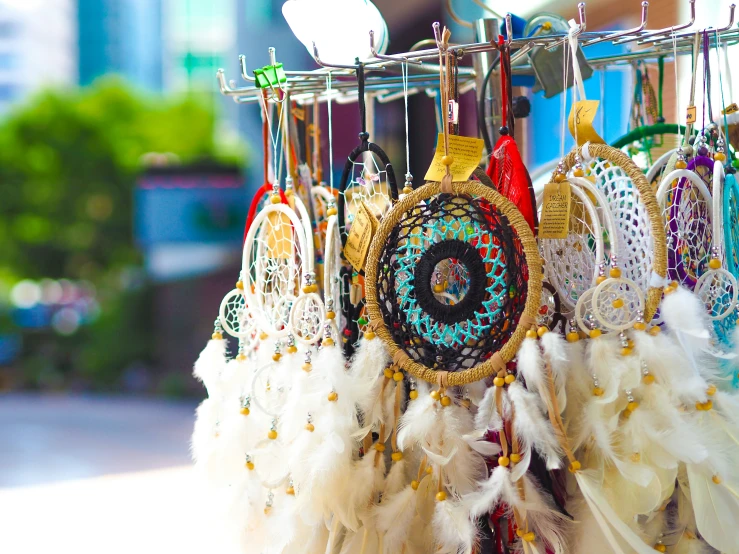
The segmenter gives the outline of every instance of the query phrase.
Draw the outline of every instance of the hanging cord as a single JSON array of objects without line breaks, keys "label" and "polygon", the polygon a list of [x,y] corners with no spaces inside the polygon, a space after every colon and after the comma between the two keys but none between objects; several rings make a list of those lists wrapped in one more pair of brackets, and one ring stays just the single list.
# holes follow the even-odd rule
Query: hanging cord
[{"label": "hanging cord", "polygon": [[448,94],[449,90],[447,83],[448,75],[448,66],[449,62],[448,43],[451,35],[451,31],[445,27],[442,32],[441,37],[437,37],[437,44],[439,51],[440,92],[442,100],[442,106],[441,115],[443,124],[444,154],[443,160],[445,167],[445,175],[442,180],[441,187],[441,191],[448,194],[453,192],[451,187],[452,181],[452,176],[450,167],[453,159],[449,154],[449,129],[447,113],[449,102]]},{"label": "hanging cord", "polygon": [[507,128],[507,133],[501,133],[513,136],[515,131],[515,119],[513,115],[512,104],[512,89],[510,75],[511,70],[510,61],[510,48],[502,35],[499,35],[498,47],[500,52],[501,99],[502,126]]},{"label": "hanging cord", "polygon": [[273,132],[272,125],[272,121],[269,114],[269,106],[265,96],[260,94],[260,99],[267,124],[273,151],[273,168],[275,180],[274,184],[279,188],[282,168],[282,158],[284,148],[280,148],[280,144],[282,124],[285,111],[285,106],[286,102],[279,103],[280,109],[276,132]]},{"label": "hanging cord", "polygon": [[709,123],[713,121],[712,113],[711,90],[710,59],[710,49],[708,32],[704,30],[703,33],[703,63],[704,67],[703,78],[703,84],[704,102],[702,116],[702,124],[704,132],[706,128],[706,108],[707,106],[708,116]]},{"label": "hanging cord", "polygon": [[658,114],[657,123],[664,123],[665,121],[663,110],[663,100],[664,78],[664,55],[658,59]]},{"label": "hanging cord", "polygon": [[564,89],[562,93],[561,127],[560,161],[565,159],[565,148],[567,128],[567,109],[566,111],[567,103],[567,85],[569,74],[569,62],[568,58],[569,50],[567,47],[563,47],[563,77]]},{"label": "hanging cord", "polygon": [[[578,48],[577,27],[574,26],[569,29],[568,37],[571,53],[570,57],[572,64],[574,84],[573,89],[573,109],[575,109],[578,96],[582,100],[586,99],[582,77],[577,57]],[[573,123],[575,143],[576,150],[579,144],[577,130],[577,112],[573,114],[574,119]]]},{"label": "hanging cord", "polygon": [[[678,120],[677,130],[678,138],[677,145],[678,143],[678,151],[682,156],[682,152],[684,137],[681,133],[680,116],[681,112],[680,107],[679,81],[678,76],[678,61],[676,45],[677,32],[672,32],[673,51],[673,63],[675,82],[675,95],[676,109]],[[686,127],[686,136],[689,130]]]},{"label": "hanging cord", "polygon": [[328,115],[328,126],[329,148],[329,184],[331,193],[333,197],[334,181],[333,161],[332,128],[332,73],[329,71],[326,78],[327,86],[327,95],[328,99],[327,103]]},{"label": "hanging cord", "polygon": [[721,65],[720,53],[723,48],[726,53],[724,48],[726,45],[722,45],[720,39],[720,35],[718,31],[714,30],[716,41],[717,68],[719,77],[719,83],[721,98],[722,112],[724,124],[724,129],[719,124],[719,133],[726,142],[726,146],[727,160],[729,152],[728,135],[729,131],[728,126],[728,120],[726,114],[724,111],[726,107],[723,84]]},{"label": "hanging cord", "polygon": [[[695,107],[695,95],[698,61],[700,53],[700,32],[698,31],[694,34],[694,38],[692,50],[692,70],[691,87],[689,103],[689,107]],[[692,134],[694,124],[686,124],[686,131],[683,140],[687,140]],[[676,49],[675,45],[676,40],[673,36],[673,42],[675,58],[677,64]]]},{"label": "hanging cord", "polygon": [[642,72],[642,94],[645,117],[645,120],[650,124],[656,124],[660,116],[658,102],[652,85],[649,76],[648,66],[641,60]]},{"label": "hanging cord", "polygon": [[358,98],[360,117],[361,132],[360,132],[359,137],[362,143],[365,143],[369,141],[369,134],[367,131],[367,123],[365,97],[365,84],[364,65],[361,63],[357,63],[357,70]]},{"label": "hanging cord", "polygon": [[407,189],[412,189],[412,183],[413,177],[410,171],[410,161],[409,138],[409,121],[408,98],[408,62],[401,63],[402,82],[403,86],[404,102],[405,128],[406,169],[406,180],[403,193],[408,193]]}]

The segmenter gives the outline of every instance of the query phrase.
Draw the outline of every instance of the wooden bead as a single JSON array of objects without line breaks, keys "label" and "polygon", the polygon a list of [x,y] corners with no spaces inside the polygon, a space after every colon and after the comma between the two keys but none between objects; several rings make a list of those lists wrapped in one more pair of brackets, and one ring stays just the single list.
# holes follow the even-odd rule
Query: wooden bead
[{"label": "wooden bead", "polygon": [[527,532],[522,537],[524,541],[529,542],[534,542],[536,537],[534,532]]},{"label": "wooden bead", "polygon": [[255,467],[253,462],[249,461],[250,462],[246,462],[245,467],[250,470],[254,470],[254,466]]},{"label": "wooden bead", "polygon": [[594,396],[595,396],[599,397],[604,395],[604,389],[600,387],[594,387],[592,391]]},{"label": "wooden bead", "polygon": [[303,371],[308,372],[312,371],[312,364],[308,362],[304,363],[303,363],[301,367]]},{"label": "wooden bead", "polygon": [[375,443],[374,446],[375,450],[379,452],[384,452],[386,448],[385,445],[385,444],[378,442],[379,443]]},{"label": "wooden bead", "polygon": [[247,407],[243,407],[240,409],[240,413],[243,415],[248,416],[250,413],[250,409]]},{"label": "wooden bead", "polygon": [[452,401],[450,397],[448,396],[442,396],[440,400],[442,406],[447,407],[451,405],[452,403]]},{"label": "wooden bead", "polygon": [[328,216],[333,216],[338,214],[337,209],[334,207],[329,207],[326,212]]},{"label": "wooden bead", "polygon": [[387,367],[389,368],[385,368],[384,372],[384,376],[388,379],[392,379],[395,372],[394,371],[391,367]]},{"label": "wooden bead", "polygon": [[548,327],[544,326],[541,326],[537,329],[537,333],[538,337],[541,337],[549,331]]},{"label": "wooden bead", "polygon": [[638,402],[633,401],[628,403],[626,409],[631,412],[632,412],[638,408],[639,406]]},{"label": "wooden bead", "polygon": [[575,168],[573,171],[573,175],[576,177],[584,177],[585,174],[583,169],[581,168]]},{"label": "wooden bead", "polygon": [[568,468],[571,473],[575,473],[581,469],[581,463],[576,460],[571,463],[570,463]]},{"label": "wooden bead", "polygon": [[554,177],[554,182],[559,183],[563,182],[565,179],[565,175],[564,175],[560,173],[556,173]]},{"label": "wooden bead", "polygon": [[515,375],[511,374],[509,374],[505,376],[504,380],[506,384],[512,384],[516,379]]},{"label": "wooden bead", "polygon": [[510,459],[506,456],[502,456],[498,458],[498,465],[504,467],[508,467],[510,463]]},{"label": "wooden bead", "polygon": [[[329,320],[334,320],[336,315],[334,311],[327,311],[326,315],[326,319]],[[365,334],[366,336],[366,333]]]},{"label": "wooden bead", "polygon": [[626,356],[631,355],[633,351],[632,349],[628,347],[625,347],[621,349],[621,354],[622,356]]},{"label": "wooden bead", "polygon": [[287,347],[287,352],[291,354],[292,354],[296,353],[298,349],[297,348],[295,345],[291,345]]},{"label": "wooden bead", "polygon": [[414,491],[418,489],[419,485],[419,482],[415,480],[414,479],[411,483],[411,487]]},{"label": "wooden bead", "polygon": [[397,462],[402,460],[403,458],[403,453],[398,451],[391,453],[391,458],[393,462]]},{"label": "wooden bead", "polygon": [[404,375],[402,371],[398,371],[393,374],[393,379],[396,383],[397,382],[403,381],[404,377]]},{"label": "wooden bead", "polygon": [[602,334],[601,330],[599,329],[592,329],[589,334],[589,335],[591,339],[595,339],[601,336]]},{"label": "wooden bead", "polygon": [[286,489],[286,494],[289,495],[295,495],[295,492],[294,487],[291,486]]},{"label": "wooden bead", "polygon": [[618,298],[614,300],[613,299],[612,304],[613,308],[618,309],[623,308],[624,304],[624,300],[620,298]]},{"label": "wooden bead", "polygon": [[497,387],[503,387],[505,383],[505,382],[504,378],[500,377],[496,377],[495,379],[494,377],[493,384]]},{"label": "wooden bead", "polygon": [[663,544],[658,544],[654,546],[654,550],[658,551],[663,553],[666,552],[667,547]]},{"label": "wooden bead", "polygon": [[272,356],[273,361],[278,362],[281,358],[281,354],[279,353],[274,353]]},{"label": "wooden bead", "polygon": [[237,360],[235,361],[241,362],[245,361],[247,358],[247,356],[243,354],[238,354],[235,359]]},{"label": "wooden bead", "polygon": [[607,278],[603,275],[599,275],[596,279],[596,284],[598,284],[598,285],[604,282]]},{"label": "wooden bead", "polygon": [[536,339],[538,336],[538,332],[532,329],[528,329],[526,333],[526,338],[532,339]]},{"label": "wooden bead", "polygon": [[334,391],[332,391],[328,396],[328,401],[333,402],[337,401],[338,399],[338,393],[337,393]]},{"label": "wooden bead", "polygon": [[646,330],[646,323],[642,322],[636,322],[633,326],[634,329],[639,331],[643,331]]},{"label": "wooden bead", "polygon": [[610,269],[609,273],[610,277],[615,278],[620,278],[621,276],[621,271],[618,267],[614,267]]},{"label": "wooden bead", "polygon": [[713,396],[715,395],[717,391],[717,387],[715,385],[711,384],[708,388],[706,392],[707,395],[709,396]]},{"label": "wooden bead", "polygon": [[726,160],[726,156],[724,153],[720,152],[716,152],[714,155],[714,160],[722,162]]},{"label": "wooden bead", "polygon": [[266,340],[269,336],[267,333],[262,331],[259,336],[260,340]]},{"label": "wooden bead", "polygon": [[636,452],[634,452],[631,456],[630,458],[632,462],[637,463],[638,463],[642,460],[641,459],[640,453]]},{"label": "wooden bead", "polygon": [[268,437],[270,440],[274,440],[277,438],[278,434],[276,430],[270,430],[268,433]]},{"label": "wooden bead", "polygon": [[323,346],[330,347],[335,345],[334,341],[331,337],[328,337],[324,338],[321,344]]},{"label": "wooden bead", "polygon": [[214,332],[212,335],[212,339],[215,340],[222,340],[223,338],[222,333],[218,332]]},{"label": "wooden bead", "polygon": [[652,374],[648,374],[643,376],[642,381],[644,384],[649,385],[653,384],[655,382],[655,378]]},{"label": "wooden bead", "polygon": [[683,160],[678,160],[677,162],[676,160],[675,167],[677,169],[683,169],[687,168],[687,163]]},{"label": "wooden bead", "polygon": [[447,496],[445,492],[443,491],[439,491],[436,495],[436,501],[441,502],[445,501],[447,498]]},{"label": "wooden bead", "polygon": [[722,264],[720,260],[716,258],[712,258],[709,262],[709,268],[715,270],[716,270],[720,269]]},{"label": "wooden bead", "polygon": [[510,456],[510,460],[512,463],[516,463],[520,462],[521,458],[521,455],[517,453],[512,453]]},{"label": "wooden bead", "polygon": [[310,431],[308,432],[313,432],[315,429],[314,425],[311,423],[307,423],[305,426],[305,430]]},{"label": "wooden bead", "polygon": [[236,288],[239,290],[244,290],[244,286],[243,281],[239,280],[236,284]]},{"label": "wooden bead", "polygon": [[566,338],[567,342],[573,343],[579,341],[579,333],[575,332],[576,331],[572,331],[567,333]]},{"label": "wooden bead", "polygon": [[376,335],[373,331],[368,329],[364,334],[364,338],[367,340],[372,340],[374,339]]},{"label": "wooden bead", "polygon": [[713,475],[712,479],[713,483],[717,484],[721,484],[722,480],[720,476],[718,475]]},{"label": "wooden bead", "polygon": [[444,155],[441,160],[443,165],[448,166],[452,165],[454,162],[454,156],[450,155]]},{"label": "wooden bead", "polygon": [[651,327],[648,332],[651,336],[655,336],[659,334],[661,331],[661,327],[660,327],[656,325],[652,327]]},{"label": "wooden bead", "polygon": [[272,195],[270,198],[270,203],[273,204],[279,204],[281,201],[281,199],[279,195]]},{"label": "wooden bead", "polygon": [[441,396],[439,391],[437,390],[432,390],[430,394],[430,395],[433,400],[437,401],[439,400]]},{"label": "wooden bead", "polygon": [[416,390],[411,390],[409,393],[409,398],[412,400],[414,400],[418,398],[418,391]]}]

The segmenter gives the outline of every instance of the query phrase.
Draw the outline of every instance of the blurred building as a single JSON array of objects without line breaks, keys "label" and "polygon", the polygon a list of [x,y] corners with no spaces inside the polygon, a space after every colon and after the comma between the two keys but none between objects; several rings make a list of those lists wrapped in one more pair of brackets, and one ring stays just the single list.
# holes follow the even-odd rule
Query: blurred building
[{"label": "blurred building", "polygon": [[163,46],[162,27],[163,19],[162,0],[77,0],[77,7],[79,50],[79,83],[85,86],[101,76],[112,73],[121,75],[137,86],[151,90],[160,91],[163,84]]},{"label": "blurred building", "polygon": [[51,85],[73,85],[77,79],[76,0],[0,0],[0,112],[6,111],[10,104],[27,96],[40,88]]}]

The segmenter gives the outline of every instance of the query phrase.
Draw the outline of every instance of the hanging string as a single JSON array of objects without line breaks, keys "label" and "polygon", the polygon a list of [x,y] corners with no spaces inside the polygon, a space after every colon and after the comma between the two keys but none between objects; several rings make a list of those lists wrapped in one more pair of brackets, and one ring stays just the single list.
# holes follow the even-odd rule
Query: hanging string
[{"label": "hanging string", "polygon": [[328,125],[329,149],[329,185],[333,197],[334,181],[333,161],[332,130],[332,73],[329,71],[326,78],[327,84],[327,91]]},{"label": "hanging string", "polygon": [[[576,109],[578,94],[581,100],[585,100],[585,94],[584,87],[578,61],[577,62],[578,41],[576,33],[578,28],[574,26],[569,29],[568,37],[571,53],[570,57],[572,64],[574,83],[572,97],[572,109]],[[573,127],[574,131],[575,147],[579,145],[577,129],[577,113],[573,113]]]},{"label": "hanging string", "polygon": [[[719,78],[719,83],[723,118],[724,124],[724,128],[723,130],[719,124],[719,132],[724,140],[727,140],[729,130],[728,129],[728,119],[725,112],[726,104],[724,94],[722,74],[721,65],[720,52],[725,44],[721,45],[719,30],[714,30],[716,38],[716,45],[717,67]],[[729,153],[728,142],[726,145],[726,152]]]},{"label": "hanging string", "polygon": [[[440,91],[442,102],[441,118],[442,116],[445,159],[449,160],[449,129],[447,111],[449,102],[448,95],[449,89],[447,85],[449,57],[448,50],[448,43],[451,33],[445,26],[440,39],[437,36],[437,44],[439,52]],[[452,176],[450,166],[452,164],[445,164],[446,172],[444,179],[442,181],[442,188],[443,192],[450,193]]]},{"label": "hanging string", "polygon": [[672,32],[673,52],[673,62],[675,82],[675,95],[676,109],[678,116],[677,135],[678,133],[678,149],[681,150],[683,145],[684,138],[681,132],[680,117],[681,112],[680,107],[679,81],[678,76],[678,60],[676,44],[677,34],[676,32]]},{"label": "hanging string", "polygon": [[369,141],[369,134],[367,131],[367,119],[366,115],[365,92],[364,67],[362,63],[358,63],[357,66],[358,100],[360,116],[360,124],[361,126],[360,139],[363,143]]},{"label": "hanging string", "polygon": [[[280,144],[282,124],[285,111],[285,106],[286,102],[281,101],[276,133],[272,129],[273,125],[269,112],[269,106],[265,96],[260,94],[259,98],[268,127],[273,154],[273,173],[276,183],[280,183],[282,160],[283,148],[279,148]],[[280,155],[278,156],[278,149]]]},{"label": "hanging string", "polygon": [[569,72],[568,61],[569,48],[563,45],[563,84],[564,88],[562,94],[562,102],[561,131],[560,160],[563,160],[565,156],[566,129],[567,123],[567,114],[566,110],[567,104],[567,87]]},{"label": "hanging string", "polygon": [[708,111],[708,117],[709,121],[713,121],[712,113],[711,92],[710,61],[710,50],[708,32],[704,30],[703,35],[703,62],[704,66],[703,77],[703,86],[704,102],[702,114],[702,126],[705,131],[706,125],[706,106]]},{"label": "hanging string", "polygon": [[661,56],[658,61],[658,116],[657,123],[664,123],[665,120],[663,112],[663,99],[664,77],[664,56]]},{"label": "hanging string", "polygon": [[408,98],[408,63],[406,62],[401,65],[402,80],[404,97],[405,119],[405,131],[406,163],[406,180],[409,180],[409,176],[411,176],[410,167],[409,135],[409,121]]}]

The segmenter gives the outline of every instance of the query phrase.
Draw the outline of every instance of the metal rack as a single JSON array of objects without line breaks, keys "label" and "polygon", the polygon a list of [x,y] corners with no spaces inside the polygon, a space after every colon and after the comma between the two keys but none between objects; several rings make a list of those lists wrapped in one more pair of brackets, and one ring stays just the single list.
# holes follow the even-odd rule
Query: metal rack
[{"label": "metal rack", "polygon": [[[584,2],[578,4],[578,22],[574,31],[582,48],[604,42],[615,44],[633,44],[636,48],[622,54],[588,58],[588,63],[595,68],[631,64],[638,60],[656,63],[660,58],[670,62],[675,56],[693,52],[695,33],[704,30],[692,28],[695,22],[695,0],[689,0],[690,20],[686,23],[662,29],[647,30],[649,2],[641,2],[640,24],[632,29],[600,31],[587,31],[586,6]],[[438,62],[441,45],[438,38],[439,26],[435,23],[436,38],[423,41],[418,45],[432,44],[434,47],[387,55],[376,53],[372,31],[368,37],[373,58],[363,61],[366,93],[382,103],[402,97],[403,81],[400,65],[407,64],[408,94],[423,92],[433,95],[438,88],[439,69]],[[314,42],[313,57],[319,68],[312,71],[285,71],[287,80],[278,87],[294,101],[301,105],[328,100],[327,79],[331,79],[331,100],[341,103],[355,102],[357,98],[356,66],[335,64],[321,58]],[[504,18],[508,45],[512,53],[511,63],[514,74],[533,75],[527,54],[537,47],[553,50],[565,44],[569,36],[565,33],[555,33],[523,38],[512,38],[512,16],[508,13]],[[249,75],[245,55],[239,56],[242,78],[252,86],[238,87],[234,80],[227,81],[223,68],[218,70],[217,77],[221,93],[240,103],[258,102],[263,96],[262,89],[255,86],[255,78]],[[487,55],[498,52],[497,36],[493,36],[491,40],[465,44],[450,44],[447,50],[461,61],[471,55]],[[730,4],[728,25],[717,29],[710,29],[709,43],[714,47],[717,40],[729,45],[739,43],[739,29],[735,24],[735,4]],[[463,93],[476,88],[479,82],[481,69],[488,69],[478,63],[473,66],[458,65],[459,91]],[[269,93],[266,99],[271,102],[279,102],[282,98]],[[485,27],[485,23],[496,20],[485,19],[476,21],[477,28]],[[271,65],[276,65],[275,48],[270,48]],[[460,21],[450,9],[453,18]]]}]

